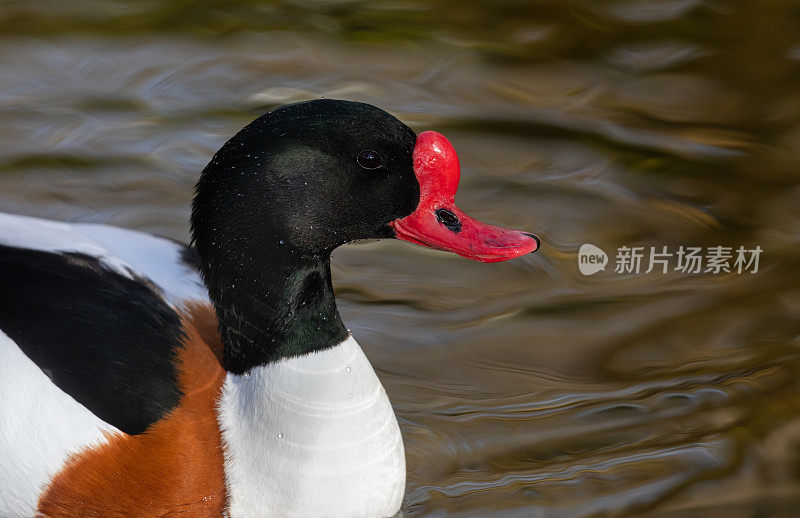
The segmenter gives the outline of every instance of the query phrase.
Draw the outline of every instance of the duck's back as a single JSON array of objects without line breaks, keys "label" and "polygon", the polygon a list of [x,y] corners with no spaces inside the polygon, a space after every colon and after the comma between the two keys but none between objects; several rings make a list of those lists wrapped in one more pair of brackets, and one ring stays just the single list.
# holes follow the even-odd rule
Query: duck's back
[{"label": "duck's back", "polygon": [[[0,516],[29,516],[50,502],[49,514],[70,515],[71,497],[112,485],[116,467],[140,465],[149,470],[167,469],[170,445],[183,433],[209,447],[203,462],[214,465],[221,483],[221,457],[213,404],[224,375],[217,350],[207,342],[218,342],[213,329],[214,313],[205,305],[206,293],[192,262],[192,251],[181,244],[137,232],[100,225],[72,225],[0,213],[0,458]],[[125,501],[125,485],[115,485],[119,490],[108,498]],[[108,469],[69,470],[88,462]],[[211,330],[197,331],[203,319],[212,323]],[[191,444],[172,444],[173,449],[191,451]],[[77,474],[83,471],[95,479],[80,480]],[[182,430],[190,425],[201,430]]]},{"label": "duck's back", "polygon": [[208,294],[198,272],[197,258],[193,249],[179,242],[145,233],[103,224],[68,223],[12,214],[0,213],[0,245],[9,247],[46,252],[56,256],[69,256],[79,255],[93,258],[103,267],[126,276],[147,279],[171,305],[179,305],[188,300],[208,300]]}]

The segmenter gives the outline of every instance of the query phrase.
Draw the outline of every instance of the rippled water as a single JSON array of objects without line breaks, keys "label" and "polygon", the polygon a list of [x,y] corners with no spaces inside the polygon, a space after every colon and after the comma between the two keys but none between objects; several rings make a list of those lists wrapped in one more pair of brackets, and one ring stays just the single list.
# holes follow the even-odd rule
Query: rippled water
[{"label": "rippled water", "polygon": [[[0,7],[0,210],[73,221],[104,222],[185,239],[191,186],[214,151],[242,125],[268,109],[292,101],[323,96],[369,101],[394,113],[418,130],[437,129],[451,138],[463,162],[460,206],[489,222],[535,231],[544,239],[542,252],[510,263],[483,265],[393,241],[343,247],[334,254],[334,276],[342,314],[376,367],[395,406],[405,438],[409,472],[405,511],[407,516],[515,516],[792,517],[800,515],[800,251],[800,6],[792,1],[614,0],[547,0],[535,2],[353,1],[236,2],[55,0],[11,1]],[[614,273],[614,254],[620,246],[682,246],[759,246],[763,249],[758,274]],[[578,272],[577,253],[581,243],[593,243],[612,255],[606,271],[587,278]]]}]

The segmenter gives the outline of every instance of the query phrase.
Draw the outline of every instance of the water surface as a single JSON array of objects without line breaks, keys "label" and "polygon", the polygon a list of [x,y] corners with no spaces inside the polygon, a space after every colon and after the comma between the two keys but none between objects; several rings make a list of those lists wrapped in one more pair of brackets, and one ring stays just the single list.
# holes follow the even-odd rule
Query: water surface
[{"label": "water surface", "polygon": [[[459,205],[488,222],[536,231],[544,240],[541,252],[509,263],[485,265],[396,242],[370,242],[343,247],[334,253],[334,280],[343,317],[373,362],[395,407],[405,438],[409,475],[404,509],[407,516],[491,517],[796,517],[800,512],[800,94],[800,6],[791,1],[571,0],[468,2],[423,0],[247,2],[49,0],[34,2],[9,1],[0,5],[0,210],[71,221],[104,222],[186,240],[190,192],[200,170],[224,140],[262,112],[289,102],[322,96],[367,101],[391,111],[418,131],[434,128],[450,137],[463,165]],[[615,274],[612,267],[590,278],[577,272],[577,251],[582,243],[592,243],[612,254],[621,246],[759,246],[764,250],[758,274]]]}]

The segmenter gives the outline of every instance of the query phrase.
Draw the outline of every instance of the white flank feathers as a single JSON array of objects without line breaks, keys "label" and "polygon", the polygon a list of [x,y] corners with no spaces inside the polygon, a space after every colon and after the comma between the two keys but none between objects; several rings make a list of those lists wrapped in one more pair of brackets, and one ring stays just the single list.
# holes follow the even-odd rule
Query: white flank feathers
[{"label": "white flank feathers", "polygon": [[85,448],[103,444],[106,440],[104,433],[119,434],[117,429],[101,420],[55,385],[36,364],[31,361],[7,335],[0,331],[0,439],[0,452],[4,453],[0,461],[0,516],[6,518],[29,517],[34,515],[41,492],[52,477],[62,469],[69,455]]}]

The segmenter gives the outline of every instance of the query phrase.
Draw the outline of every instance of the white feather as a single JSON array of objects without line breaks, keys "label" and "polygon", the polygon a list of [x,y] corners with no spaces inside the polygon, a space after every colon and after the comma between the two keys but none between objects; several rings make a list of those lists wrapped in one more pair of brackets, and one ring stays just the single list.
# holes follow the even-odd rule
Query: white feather
[{"label": "white feather", "polygon": [[130,278],[135,274],[147,278],[162,290],[166,300],[175,306],[189,299],[208,300],[207,292],[197,271],[181,262],[181,246],[169,240],[144,233],[107,225],[91,224],[70,224],[31,217],[0,213],[0,244],[22,248],[53,252],[77,252],[94,257],[110,268]]},{"label": "white feather", "polygon": [[199,300],[208,301],[208,294],[199,274],[196,270],[184,264],[181,259],[181,246],[169,240],[148,234],[112,226],[95,224],[74,224],[74,228],[100,245],[112,255],[126,263],[132,270],[149,279],[161,289],[169,302],[176,304],[188,300]]},{"label": "white feather", "polygon": [[7,518],[34,516],[40,494],[52,477],[62,469],[69,455],[87,447],[103,444],[106,440],[104,433],[119,434],[117,429],[101,420],[51,382],[38,366],[31,361],[7,335],[0,331],[0,450],[0,516]]},{"label": "white feather", "polygon": [[109,267],[117,272],[130,277],[129,266],[123,261],[113,256],[105,249],[89,237],[77,231],[68,223],[46,220],[32,217],[0,213],[0,244],[21,248],[53,252],[76,252],[95,257]]},{"label": "white feather", "polygon": [[368,360],[355,340],[350,337],[333,348],[257,367],[244,376],[228,374],[218,407],[220,423],[223,435],[230,513],[232,517],[388,517],[398,512],[403,497],[405,484],[405,460],[402,440],[395,416],[386,394]]}]

